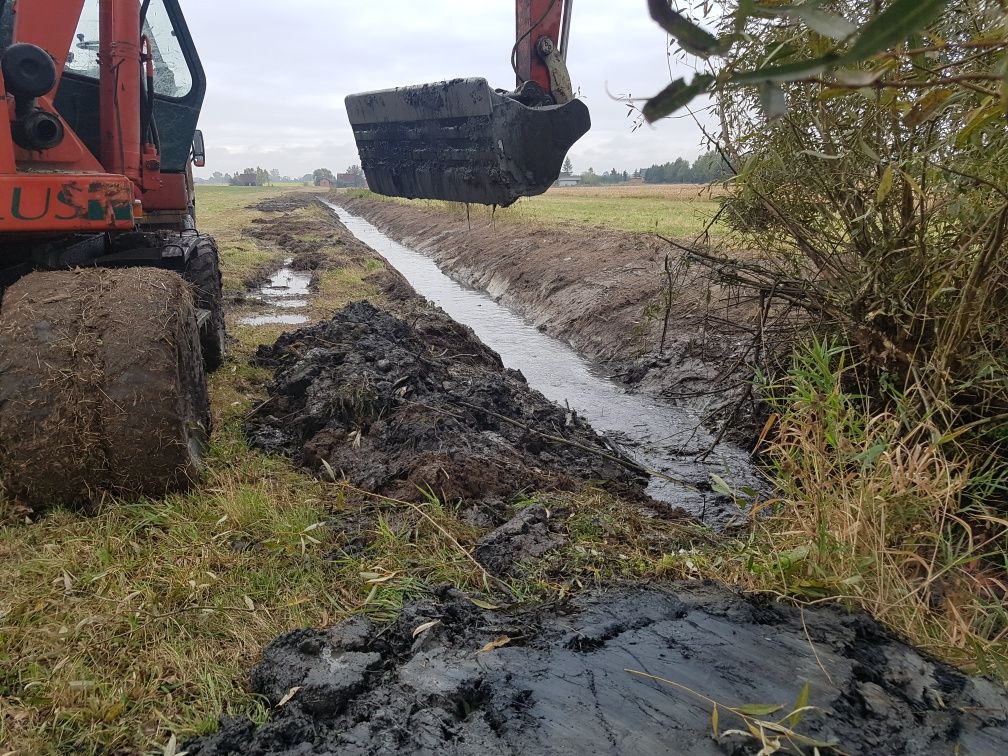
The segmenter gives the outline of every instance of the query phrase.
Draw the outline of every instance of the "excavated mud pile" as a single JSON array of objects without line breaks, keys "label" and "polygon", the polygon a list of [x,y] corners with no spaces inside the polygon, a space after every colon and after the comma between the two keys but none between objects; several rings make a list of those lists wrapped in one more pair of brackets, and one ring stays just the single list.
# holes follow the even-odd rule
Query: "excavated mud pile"
[{"label": "excavated mud pile", "polygon": [[[522,613],[498,613],[480,609],[452,589],[437,590],[430,600],[407,606],[396,624],[382,631],[360,616],[325,631],[298,630],[269,645],[251,675],[252,688],[275,707],[271,721],[258,728],[246,719],[224,719],[219,733],[187,745],[189,756],[273,756],[413,754],[574,754],[756,754],[762,744],[740,734],[712,738],[712,700],[719,703],[718,731],[747,728],[727,707],[780,704],[780,710],[753,716],[775,722],[791,712],[803,686],[809,682],[809,705],[794,730],[851,754],[992,754],[1008,752],[1008,693],[988,680],[968,677],[926,658],[885,633],[867,617],[828,607],[806,610],[803,617],[794,609],[737,595],[710,584],[681,584],[665,588],[611,590],[583,595],[569,606]],[[634,674],[629,669],[675,682],[684,688]]]},{"label": "excavated mud pile", "polygon": [[298,192],[265,199],[248,207],[250,209],[273,213],[290,212],[308,207],[315,203],[317,199],[312,193]]},{"label": "excavated mud pile", "polygon": [[349,305],[321,324],[282,335],[275,345],[260,348],[255,363],[275,370],[269,401],[257,410],[246,426],[251,444],[265,451],[284,454],[316,474],[342,476],[360,488],[396,498],[419,500],[427,488],[446,500],[475,501],[549,489],[573,489],[585,481],[595,481],[611,490],[632,494],[641,492],[647,479],[614,452],[585,422],[531,390],[520,373],[505,369],[498,355],[480,342],[473,333],[438,310],[422,304],[402,305],[397,316],[364,302]]}]

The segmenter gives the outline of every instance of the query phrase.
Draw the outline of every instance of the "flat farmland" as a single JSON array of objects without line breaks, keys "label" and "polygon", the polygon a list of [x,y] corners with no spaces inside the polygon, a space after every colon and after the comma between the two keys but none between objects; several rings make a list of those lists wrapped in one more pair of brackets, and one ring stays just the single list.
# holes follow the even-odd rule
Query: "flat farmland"
[{"label": "flat farmland", "polygon": [[[642,233],[654,233],[677,238],[694,237],[702,232],[719,210],[718,196],[724,192],[720,185],[623,185],[609,186],[554,188],[542,195],[522,199],[510,207],[493,209],[482,206],[436,201],[405,201],[413,205],[465,217],[467,211],[472,219],[483,218],[528,226],[569,227],[595,227]],[[378,199],[383,197],[369,193],[352,192],[354,196]]]}]

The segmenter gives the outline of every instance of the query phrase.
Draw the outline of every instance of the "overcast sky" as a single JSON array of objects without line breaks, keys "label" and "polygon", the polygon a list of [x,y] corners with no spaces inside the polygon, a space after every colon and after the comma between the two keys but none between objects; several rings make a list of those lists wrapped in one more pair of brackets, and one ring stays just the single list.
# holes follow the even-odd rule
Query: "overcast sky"
[{"label": "overcast sky", "polygon": [[[238,2],[181,1],[208,75],[209,85],[201,123],[207,141],[208,165],[197,174],[230,173],[255,165],[297,177],[323,166],[338,171],[359,162],[343,103],[346,94],[464,76],[483,76],[493,87],[510,88],[515,84],[509,56],[515,37],[513,0],[245,0]],[[701,135],[689,119],[671,120],[633,132],[625,103],[612,100],[607,93],[638,96],[655,94],[670,82],[665,33],[649,19],[645,0],[577,0],[574,7],[568,65],[574,84],[591,110],[594,128],[570,152],[577,173],[591,166],[597,172],[632,169],[699,154]],[[690,71],[673,68],[677,76]]]}]

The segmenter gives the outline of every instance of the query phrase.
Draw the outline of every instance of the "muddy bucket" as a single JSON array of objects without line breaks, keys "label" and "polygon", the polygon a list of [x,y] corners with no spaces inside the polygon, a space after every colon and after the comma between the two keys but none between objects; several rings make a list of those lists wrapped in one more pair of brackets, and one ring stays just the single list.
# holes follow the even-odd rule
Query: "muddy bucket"
[{"label": "muddy bucket", "polygon": [[492,89],[484,79],[473,78],[357,94],[346,97],[346,108],[353,128],[363,168],[371,190],[384,195],[416,199],[420,198],[508,206],[519,198],[544,193],[557,179],[568,151],[590,128],[589,109],[578,99],[565,104],[531,107],[506,94]]}]

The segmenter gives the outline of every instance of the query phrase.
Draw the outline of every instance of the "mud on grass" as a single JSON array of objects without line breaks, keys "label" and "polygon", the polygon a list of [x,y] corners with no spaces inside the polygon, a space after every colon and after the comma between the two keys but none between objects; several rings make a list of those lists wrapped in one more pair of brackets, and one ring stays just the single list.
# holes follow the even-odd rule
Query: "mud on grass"
[{"label": "mud on grass", "polygon": [[[359,612],[380,623],[395,620],[403,603],[446,581],[485,601],[501,601],[489,592],[486,575],[465,555],[489,529],[465,507],[432,500],[413,509],[383,499],[349,502],[339,486],[310,480],[278,459],[260,456],[244,446],[234,410],[216,438],[206,488],[197,496],[119,504],[110,503],[89,520],[57,511],[34,523],[6,526],[0,533],[0,578],[15,588],[0,605],[0,700],[0,742],[20,753],[135,753],[161,749],[174,734],[177,742],[214,731],[221,713],[265,722],[268,706],[246,686],[247,672],[268,642],[295,627],[325,627]],[[624,504],[602,493],[514,500],[503,505],[504,513],[520,513],[532,506],[545,506],[563,545],[507,583],[507,601],[537,601],[559,597],[604,579],[653,575],[661,554],[691,546],[681,522],[656,521],[643,538],[639,526],[655,517],[649,512],[626,514]],[[261,385],[259,371],[242,372],[233,379],[235,387]],[[218,402],[239,401],[242,413],[249,407],[236,390],[215,392]]]},{"label": "mud on grass", "polygon": [[249,206],[261,214],[251,220],[246,235],[262,248],[272,252],[267,262],[246,269],[238,291],[231,295],[232,315],[253,314],[258,305],[254,292],[268,282],[272,275],[285,264],[292,270],[311,274],[310,288],[311,294],[307,315],[319,320],[353,299],[402,299],[414,296],[411,287],[372,251],[356,239],[313,193],[292,193]]},{"label": "mud on grass", "polygon": [[253,220],[263,216],[263,211],[255,209],[251,206],[269,199],[288,194],[304,194],[304,189],[267,187],[240,187],[199,185],[196,189],[197,211],[197,223],[201,232],[214,236],[218,243],[221,255],[221,264],[225,294],[242,290],[242,282],[256,270],[270,265],[282,259],[281,252],[260,242],[246,232]]},{"label": "mud on grass", "polygon": [[250,685],[276,707],[269,723],[260,727],[239,718],[225,719],[220,732],[186,747],[195,756],[298,756],[311,752],[349,755],[453,753],[462,756],[489,754],[699,754],[814,753],[905,754],[1000,753],[1008,746],[1008,692],[990,681],[967,677],[906,647],[864,616],[829,607],[800,610],[737,594],[715,584],[693,582],[654,587],[627,585],[585,593],[559,605],[503,611],[489,610],[445,585],[405,608],[394,624],[380,629],[361,616],[323,631],[296,630],[272,642],[252,672]]}]

